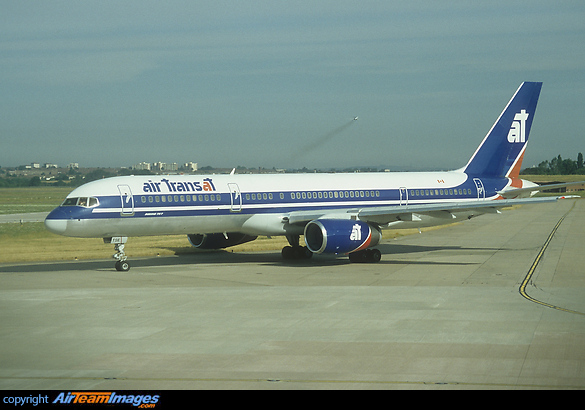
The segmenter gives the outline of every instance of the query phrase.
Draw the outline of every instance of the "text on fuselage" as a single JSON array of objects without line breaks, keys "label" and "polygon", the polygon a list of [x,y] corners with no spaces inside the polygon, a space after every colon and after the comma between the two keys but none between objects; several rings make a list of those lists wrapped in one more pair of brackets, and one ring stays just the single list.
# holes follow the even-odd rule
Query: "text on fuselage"
[{"label": "text on fuselage", "polygon": [[159,192],[189,192],[212,191],[216,191],[216,189],[211,178],[205,178],[201,181],[174,181],[164,178],[158,182],[149,180],[143,184],[143,192],[150,192],[154,193]]}]

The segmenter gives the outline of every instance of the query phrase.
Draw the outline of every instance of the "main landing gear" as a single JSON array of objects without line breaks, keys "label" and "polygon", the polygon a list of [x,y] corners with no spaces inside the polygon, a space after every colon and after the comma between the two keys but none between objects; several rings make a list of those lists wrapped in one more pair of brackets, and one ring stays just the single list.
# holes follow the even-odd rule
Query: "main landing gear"
[{"label": "main landing gear", "polygon": [[104,243],[110,243],[115,244],[114,250],[117,252],[113,254],[113,258],[117,260],[115,267],[117,271],[129,271],[130,265],[127,260],[127,256],[124,251],[125,245],[127,241],[128,237],[111,237],[107,238],[103,238]]},{"label": "main landing gear", "polygon": [[377,249],[366,249],[364,250],[350,253],[349,258],[350,262],[355,263],[376,263],[380,262],[381,258],[381,252]]},{"label": "main landing gear", "polygon": [[286,237],[290,245],[291,246],[285,246],[282,250],[282,255],[283,259],[288,260],[306,260],[312,258],[313,254],[308,248],[304,246],[300,246],[299,235],[287,235]]},{"label": "main landing gear", "polygon": [[[311,258],[313,254],[308,248],[299,244],[299,236],[288,235],[286,237],[290,245],[291,246],[285,246],[282,250],[282,257],[286,260],[306,260]],[[365,250],[349,253],[349,260],[353,263],[378,263],[381,259],[381,252],[377,249],[365,249]]]}]

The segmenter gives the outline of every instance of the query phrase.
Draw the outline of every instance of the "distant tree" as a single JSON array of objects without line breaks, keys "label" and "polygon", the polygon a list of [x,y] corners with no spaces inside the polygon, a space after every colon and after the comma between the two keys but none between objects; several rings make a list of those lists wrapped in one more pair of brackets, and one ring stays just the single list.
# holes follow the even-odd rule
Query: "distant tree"
[{"label": "distant tree", "polygon": [[580,170],[583,168],[584,168],[583,154],[580,152],[579,151],[577,158],[577,169]]},{"label": "distant tree", "polygon": [[113,174],[103,169],[96,169],[86,174],[85,182],[89,182],[95,180],[101,179],[113,176],[116,176]]}]

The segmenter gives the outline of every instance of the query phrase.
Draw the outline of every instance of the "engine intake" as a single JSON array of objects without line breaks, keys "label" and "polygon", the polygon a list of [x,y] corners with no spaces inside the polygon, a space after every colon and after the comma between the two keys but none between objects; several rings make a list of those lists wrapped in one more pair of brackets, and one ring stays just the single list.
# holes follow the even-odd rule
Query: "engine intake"
[{"label": "engine intake", "polygon": [[344,254],[359,251],[378,244],[381,238],[381,232],[378,228],[361,221],[351,220],[327,219],[318,219],[310,222],[306,225],[304,234],[307,247],[312,253],[327,253]]},{"label": "engine intake", "polygon": [[257,236],[252,236],[237,232],[231,232],[227,233],[227,237],[222,233],[198,234],[189,234],[188,238],[192,246],[201,249],[220,249],[256,240]]}]

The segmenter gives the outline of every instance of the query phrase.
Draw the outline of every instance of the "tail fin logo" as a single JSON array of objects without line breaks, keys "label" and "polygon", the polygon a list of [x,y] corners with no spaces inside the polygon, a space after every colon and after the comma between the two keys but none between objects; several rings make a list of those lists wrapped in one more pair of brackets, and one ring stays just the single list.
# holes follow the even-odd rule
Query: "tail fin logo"
[{"label": "tail fin logo", "polygon": [[520,113],[516,113],[507,137],[508,141],[511,143],[526,143],[525,133],[525,129],[526,121],[528,119],[529,115],[523,108]]}]

